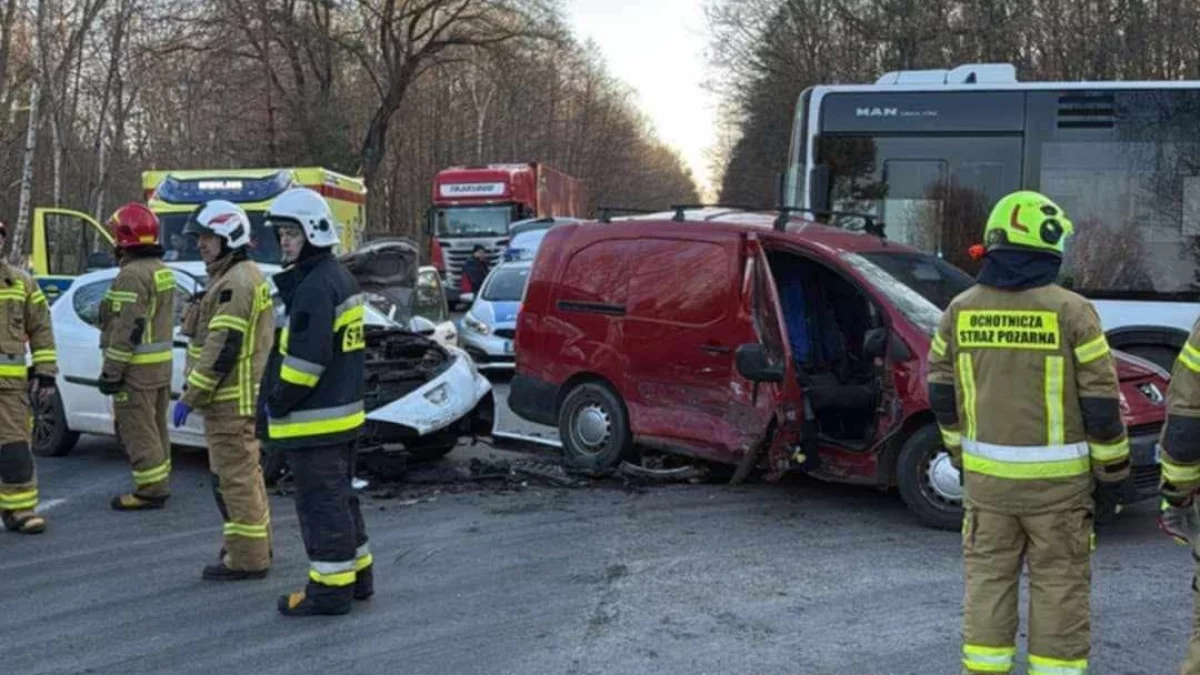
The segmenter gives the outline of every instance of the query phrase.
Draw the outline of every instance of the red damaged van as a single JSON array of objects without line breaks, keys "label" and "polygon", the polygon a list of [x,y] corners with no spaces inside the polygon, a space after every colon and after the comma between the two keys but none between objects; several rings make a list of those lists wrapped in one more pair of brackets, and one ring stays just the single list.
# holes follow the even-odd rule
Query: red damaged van
[{"label": "red damaged van", "polygon": [[[509,407],[522,418],[559,428],[566,461],[577,467],[601,471],[615,466],[638,446],[739,466],[738,476],[762,465],[773,480],[792,467],[828,481],[897,488],[909,508],[927,525],[956,529],[962,520],[959,477],[943,447],[926,396],[925,378],[930,338],[948,302],[974,280],[940,259],[872,234],[828,227],[795,217],[777,222],[774,215],[712,208],[615,221],[559,225],[548,233],[537,254],[518,321]],[[1153,497],[1158,491],[1157,435],[1165,417],[1164,395],[1170,375],[1151,363],[1118,352],[1123,411],[1132,436],[1135,491],[1126,501]]]}]

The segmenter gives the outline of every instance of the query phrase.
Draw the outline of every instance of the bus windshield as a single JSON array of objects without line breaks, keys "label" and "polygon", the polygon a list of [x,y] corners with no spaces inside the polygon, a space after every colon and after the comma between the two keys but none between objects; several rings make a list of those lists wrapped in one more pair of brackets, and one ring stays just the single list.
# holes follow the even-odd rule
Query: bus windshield
[{"label": "bus windshield", "polygon": [[484,206],[448,207],[437,210],[437,235],[444,238],[501,237],[506,235],[512,218],[512,209],[510,205],[500,205],[496,206]]},{"label": "bus windshield", "polygon": [[[1004,195],[1023,188],[1039,190],[1060,204],[1075,224],[1075,235],[1068,239],[1060,283],[1093,298],[1195,300],[1200,289],[1200,134],[1200,90],[1184,88],[1120,88],[1098,82],[1061,88],[1031,87],[998,91],[949,89],[932,92],[899,92],[882,85],[873,90],[839,91],[834,87],[810,98],[820,121],[805,128],[807,143],[792,142],[793,189],[797,199],[835,209],[875,214],[885,222],[887,237],[936,255],[974,275],[980,264],[967,255],[968,247],[981,241],[983,227],[992,206]],[[811,165],[804,148],[811,145]]]},{"label": "bus windshield", "polygon": [[[164,261],[200,261],[201,256],[194,238],[183,234],[183,229],[190,216],[188,212],[159,215],[160,229],[160,239],[163,243],[164,253]],[[273,231],[263,225],[263,211],[247,211],[251,224],[251,231],[249,253],[251,258],[257,262],[278,265],[281,261],[281,253],[277,239]]]}]

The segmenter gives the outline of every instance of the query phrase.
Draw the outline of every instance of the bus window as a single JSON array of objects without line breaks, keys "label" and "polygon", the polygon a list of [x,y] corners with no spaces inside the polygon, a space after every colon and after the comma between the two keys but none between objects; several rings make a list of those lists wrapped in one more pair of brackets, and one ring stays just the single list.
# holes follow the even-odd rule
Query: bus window
[{"label": "bus window", "polygon": [[1096,297],[1194,297],[1200,278],[1200,142],[1194,131],[1200,127],[1200,92],[1183,90],[1117,91],[1078,91],[1067,95],[1055,91],[1029,95],[1031,165],[1036,171],[1038,188],[1063,206],[1075,224],[1077,234],[1067,241],[1063,281],[1082,293]]},{"label": "bus window", "polygon": [[1021,185],[1022,139],[1016,135],[969,136],[931,136],[845,135],[823,134],[818,142],[818,161],[831,167],[830,198],[832,209],[870,213],[882,217],[889,238],[935,254],[974,274],[979,265],[967,256],[967,248],[981,240],[983,227],[991,205]]}]

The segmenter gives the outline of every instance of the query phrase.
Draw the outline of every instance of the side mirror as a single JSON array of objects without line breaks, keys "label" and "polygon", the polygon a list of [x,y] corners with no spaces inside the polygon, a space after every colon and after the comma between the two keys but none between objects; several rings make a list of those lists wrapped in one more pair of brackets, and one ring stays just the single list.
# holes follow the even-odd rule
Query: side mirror
[{"label": "side mirror", "polygon": [[830,202],[831,182],[831,168],[825,164],[821,164],[812,169],[809,182],[810,202],[814,211],[821,212],[827,212],[831,210]]},{"label": "side mirror", "polygon": [[424,335],[432,335],[436,330],[436,326],[432,321],[425,317],[421,316],[414,316],[410,321],[410,329],[412,332]]},{"label": "side mirror", "polygon": [[887,338],[887,330],[884,328],[875,328],[867,331],[864,336],[863,349],[863,356],[868,359],[882,358],[886,354]]},{"label": "side mirror", "polygon": [[750,343],[739,346],[735,352],[735,365],[738,373],[743,377],[753,382],[780,382],[784,380],[785,369],[783,364],[771,364],[762,345],[757,343]]}]

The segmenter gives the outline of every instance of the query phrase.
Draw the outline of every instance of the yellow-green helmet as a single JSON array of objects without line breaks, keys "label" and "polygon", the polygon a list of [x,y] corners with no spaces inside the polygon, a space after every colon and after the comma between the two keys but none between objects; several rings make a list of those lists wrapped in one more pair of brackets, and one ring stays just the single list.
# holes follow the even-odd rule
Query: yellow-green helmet
[{"label": "yellow-green helmet", "polygon": [[992,210],[985,228],[984,239],[987,250],[999,248],[1021,248],[1045,251],[1063,255],[1065,239],[1075,231],[1073,224],[1061,207],[1044,195],[1034,191],[1019,191],[1010,194],[1001,199]]}]

